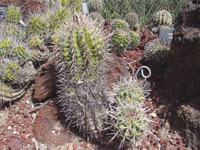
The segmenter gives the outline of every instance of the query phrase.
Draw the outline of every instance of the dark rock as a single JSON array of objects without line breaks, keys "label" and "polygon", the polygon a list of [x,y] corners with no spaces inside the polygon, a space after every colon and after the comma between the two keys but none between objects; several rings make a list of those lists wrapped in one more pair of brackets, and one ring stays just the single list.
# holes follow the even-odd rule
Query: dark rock
[{"label": "dark rock", "polygon": [[56,88],[55,79],[56,77],[54,73],[55,71],[54,65],[54,61],[53,59],[49,59],[43,66],[41,70],[38,73],[35,80],[35,83],[33,97],[34,101],[43,101],[55,95],[56,93]]},{"label": "dark rock", "polygon": [[60,122],[59,124],[58,117],[58,111],[54,104],[50,102],[49,103],[42,107],[38,113],[34,122],[33,129],[34,137],[39,141],[45,144],[58,146],[59,145],[63,145],[67,143],[71,143],[72,141],[69,134],[66,131],[65,126],[64,128]]},{"label": "dark rock", "polygon": [[189,2],[183,9],[179,16],[178,24],[175,27],[174,36],[172,41],[171,50],[168,60],[168,67],[165,73],[164,82],[164,87],[166,90],[167,95],[171,98],[181,101],[191,101],[191,99],[195,97],[200,96],[200,77],[199,79],[200,71],[200,21],[200,5]]},{"label": "dark rock", "polygon": [[163,85],[165,94],[168,99],[172,99],[177,102],[177,107],[171,115],[170,120],[171,126],[180,133],[187,147],[189,147],[194,150],[200,150],[200,76],[199,78],[200,72],[200,3],[194,0],[185,5],[180,13],[178,18],[178,22],[175,28],[174,34],[171,47],[171,51],[168,60],[168,66],[164,76],[164,83]]}]

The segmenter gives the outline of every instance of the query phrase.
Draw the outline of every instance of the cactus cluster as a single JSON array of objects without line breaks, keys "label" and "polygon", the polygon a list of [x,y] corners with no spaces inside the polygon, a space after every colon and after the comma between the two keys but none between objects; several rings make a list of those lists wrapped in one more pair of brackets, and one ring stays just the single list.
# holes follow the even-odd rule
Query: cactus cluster
[{"label": "cactus cluster", "polygon": [[148,42],[145,46],[144,56],[147,61],[151,61],[156,64],[164,64],[166,61],[166,59],[170,51],[170,47],[166,44],[158,39],[155,39],[155,40]]},{"label": "cactus cluster", "polygon": [[137,14],[133,12],[129,12],[125,17],[126,22],[129,24],[130,29],[132,29],[134,31],[139,31],[139,26],[138,15]]},{"label": "cactus cluster", "polygon": [[142,138],[148,134],[149,130],[149,126],[151,122],[150,118],[148,116],[147,111],[148,113],[148,108],[144,105],[144,101],[145,101],[149,91],[145,91],[143,85],[143,81],[139,82],[136,80],[131,79],[127,80],[125,79],[115,85],[113,91],[112,91],[108,94],[111,95],[110,102],[111,100],[110,106],[107,112],[110,117],[111,117],[111,121],[109,123],[112,127],[113,137],[111,140],[117,139],[121,139],[120,147],[123,147],[124,143],[128,141],[136,145]]},{"label": "cactus cluster", "polygon": [[89,11],[90,13],[95,12],[101,13],[102,12],[103,2],[102,0],[90,0],[88,1],[88,5]]},{"label": "cactus cluster", "polygon": [[161,10],[157,12],[154,14],[154,18],[153,21],[154,19],[154,24],[158,26],[171,26],[172,24],[172,15],[166,10]]},{"label": "cactus cluster", "polygon": [[19,8],[15,7],[12,7],[8,8],[6,16],[6,21],[13,23],[19,23],[21,17],[20,10]]}]

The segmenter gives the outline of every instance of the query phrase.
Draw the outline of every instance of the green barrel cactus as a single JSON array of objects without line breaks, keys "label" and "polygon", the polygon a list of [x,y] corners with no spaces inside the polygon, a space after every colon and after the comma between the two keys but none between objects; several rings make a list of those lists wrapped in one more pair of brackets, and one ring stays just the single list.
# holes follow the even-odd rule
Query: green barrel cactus
[{"label": "green barrel cactus", "polygon": [[135,145],[137,145],[142,138],[149,134],[149,126],[151,122],[147,113],[147,109],[148,109],[144,104],[144,102],[149,92],[144,90],[144,88],[142,84],[142,82],[138,82],[137,80],[127,80],[125,79],[115,85],[113,91],[110,92],[111,97],[110,98],[110,102],[111,100],[110,106],[107,112],[108,114],[111,118],[110,125],[114,127],[112,131],[114,136],[111,140],[111,141],[115,139],[121,139],[120,148],[122,148],[125,142],[130,142]]},{"label": "green barrel cactus", "polygon": [[112,41],[112,45],[113,45],[112,51],[113,51],[118,54],[119,54],[123,53],[126,49],[130,48],[135,45],[139,43],[140,39],[140,37],[138,33],[136,32],[134,32],[130,30],[122,30],[118,29],[113,32],[111,37]]},{"label": "green barrel cactus", "polygon": [[102,0],[89,0],[88,3],[88,8],[90,13],[95,12],[101,13],[102,12],[103,2]]},{"label": "green barrel cactus", "polygon": [[8,8],[6,16],[6,21],[13,23],[19,23],[21,17],[20,10],[19,8],[15,7],[12,7]]},{"label": "green barrel cactus", "polygon": [[71,8],[73,12],[73,13],[82,11],[82,0],[59,0],[60,4],[64,7]]},{"label": "green barrel cactus", "polygon": [[169,54],[170,50],[170,47],[166,44],[158,39],[155,39],[155,40],[148,42],[145,46],[144,56],[146,61],[151,61],[155,64],[159,64],[161,65],[166,63],[166,59]]},{"label": "green barrel cactus", "polygon": [[137,14],[133,12],[129,12],[125,17],[126,22],[129,24],[130,29],[132,29],[134,31],[139,31],[139,22],[138,15]]},{"label": "green barrel cactus", "polygon": [[126,21],[119,19],[115,19],[112,23],[112,29],[113,31],[119,29],[123,30],[127,30],[129,27],[128,23]]},{"label": "green barrel cactus", "polygon": [[172,24],[172,15],[166,10],[161,10],[157,12],[154,14],[154,19],[153,20],[155,25],[160,26],[171,26]]}]

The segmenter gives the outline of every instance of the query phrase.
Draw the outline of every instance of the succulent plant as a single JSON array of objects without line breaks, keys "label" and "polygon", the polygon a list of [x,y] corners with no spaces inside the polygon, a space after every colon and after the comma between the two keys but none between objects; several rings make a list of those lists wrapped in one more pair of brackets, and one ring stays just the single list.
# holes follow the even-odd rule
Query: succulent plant
[{"label": "succulent plant", "polygon": [[129,12],[125,17],[126,22],[128,23],[130,28],[134,31],[139,31],[139,27],[138,16],[137,14],[133,12]]},{"label": "succulent plant", "polygon": [[151,61],[155,64],[164,64],[166,63],[166,59],[170,51],[170,47],[166,44],[158,39],[156,39],[154,40],[149,42],[145,45],[145,49],[144,54],[145,58],[147,61]]},{"label": "succulent plant", "polygon": [[100,13],[96,12],[92,12],[91,14],[90,12],[90,16],[94,21],[95,19],[98,23],[102,22],[103,18],[102,18]]},{"label": "succulent plant", "polygon": [[21,17],[20,10],[19,8],[15,7],[11,7],[9,8],[8,8],[6,16],[6,20],[9,22],[14,23],[19,23]]},{"label": "succulent plant", "polygon": [[59,0],[60,4],[64,7],[67,7],[72,9],[73,13],[78,12],[80,12],[82,9],[82,0]]},{"label": "succulent plant", "polygon": [[113,128],[113,135],[114,135],[111,141],[115,139],[116,138],[121,139],[120,147],[123,147],[124,143],[128,141],[134,143],[132,144],[137,144],[142,138],[148,134],[149,130],[149,126],[151,122],[149,118],[147,113],[148,109],[149,108],[145,107],[144,102],[145,101],[149,91],[145,91],[142,82],[138,82],[137,80],[128,80],[124,79],[116,85],[114,87],[113,91],[110,92],[111,97],[110,100],[111,101],[109,109],[107,111],[108,115],[111,117],[111,121],[109,123]]},{"label": "succulent plant", "polygon": [[101,13],[103,5],[103,1],[101,0],[89,0],[88,3],[89,12],[92,13],[93,12],[97,12]]},{"label": "succulent plant", "polygon": [[155,25],[164,26],[171,26],[172,24],[172,15],[166,10],[161,10],[157,12],[154,14],[154,23]]},{"label": "succulent plant", "polygon": [[62,111],[68,124],[78,127],[81,132],[85,135],[89,137],[89,139],[94,138],[100,138],[102,133],[105,129],[104,124],[104,120],[108,119],[106,114],[105,116],[106,105],[105,98],[103,90],[105,87],[99,78],[101,77],[102,73],[102,62],[104,54],[108,47],[108,38],[104,35],[103,28],[97,26],[95,22],[88,16],[76,14],[67,21],[56,31],[53,39],[57,46],[56,57],[57,61],[56,68],[57,75],[58,101],[59,105],[62,109]]},{"label": "succulent plant", "polygon": [[127,22],[123,20],[119,19],[115,19],[112,24],[112,30],[118,30],[116,29],[126,30],[130,27],[129,26]]},{"label": "succulent plant", "polygon": [[114,31],[111,37],[113,45],[113,51],[119,54],[122,53],[128,48],[139,43],[140,39],[140,37],[138,33],[128,30],[121,30],[119,29]]}]

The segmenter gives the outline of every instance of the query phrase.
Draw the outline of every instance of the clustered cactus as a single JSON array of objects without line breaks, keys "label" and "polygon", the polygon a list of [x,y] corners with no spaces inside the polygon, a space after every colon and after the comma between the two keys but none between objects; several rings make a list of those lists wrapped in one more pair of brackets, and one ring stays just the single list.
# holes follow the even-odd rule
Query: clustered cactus
[{"label": "clustered cactus", "polygon": [[137,14],[133,12],[129,12],[125,17],[126,22],[129,24],[130,29],[132,29],[134,31],[139,31],[139,22],[138,15]]},{"label": "clustered cactus", "polygon": [[170,51],[170,47],[166,44],[158,39],[155,39],[155,40],[148,42],[145,46],[144,56],[147,61],[151,61],[155,64],[162,64],[166,63],[166,59]]},{"label": "clustered cactus", "polygon": [[95,12],[101,13],[102,12],[103,2],[102,0],[90,0],[88,1],[88,5],[89,11],[90,13]]},{"label": "clustered cactus", "polygon": [[171,26],[172,24],[172,15],[166,10],[161,10],[157,12],[154,14],[154,24],[158,26]]},{"label": "clustered cactus", "polygon": [[118,54],[120,54],[124,52],[127,48],[131,48],[134,45],[138,44],[140,40],[140,37],[138,33],[133,31],[129,29],[128,23],[124,22],[126,21],[120,20],[116,19],[118,20],[114,20],[112,24],[112,31],[113,31],[111,39],[112,39],[113,47],[113,51],[117,53]]}]

